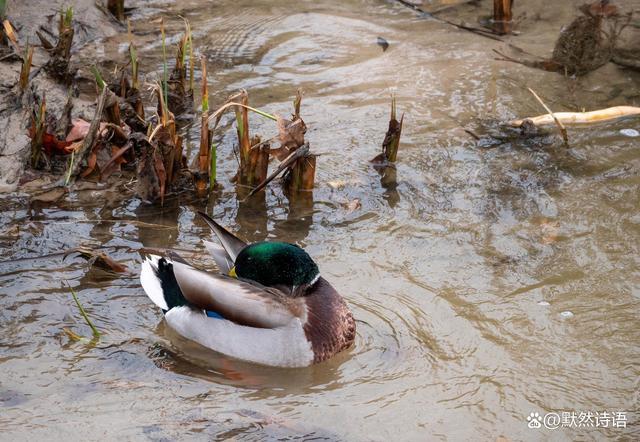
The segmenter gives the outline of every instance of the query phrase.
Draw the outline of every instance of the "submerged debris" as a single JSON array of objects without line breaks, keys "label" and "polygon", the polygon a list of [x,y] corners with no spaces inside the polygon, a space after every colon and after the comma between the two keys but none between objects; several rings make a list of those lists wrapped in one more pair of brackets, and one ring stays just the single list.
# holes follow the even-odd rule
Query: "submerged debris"
[{"label": "submerged debris", "polygon": [[626,20],[622,20],[617,7],[606,0],[599,0],[591,4],[584,4],[579,9],[582,14],[578,17],[561,32],[550,59],[534,60],[516,59],[508,56],[498,51],[494,51],[500,56],[499,60],[509,61],[540,69],[561,73],[567,75],[584,75],[604,65],[612,59],[616,43],[621,32],[628,23],[630,16],[629,14]]},{"label": "submerged debris", "polygon": [[388,49],[389,45],[388,41],[382,37],[377,37],[377,45],[381,47],[384,53],[387,49]]},{"label": "submerged debris", "polygon": [[557,118],[551,110],[534,91],[530,88],[528,88],[529,91],[542,106],[548,113],[551,117],[558,128],[563,140],[565,147],[569,147],[568,136],[567,131],[565,127],[561,121]]},{"label": "submerged debris", "polygon": [[124,273],[128,272],[127,266],[116,261],[107,255],[106,253],[93,250],[86,247],[76,247],[78,248],[73,248],[66,251],[63,256],[63,262],[68,256],[76,254],[88,261],[89,266],[99,268],[103,270],[119,273]]}]

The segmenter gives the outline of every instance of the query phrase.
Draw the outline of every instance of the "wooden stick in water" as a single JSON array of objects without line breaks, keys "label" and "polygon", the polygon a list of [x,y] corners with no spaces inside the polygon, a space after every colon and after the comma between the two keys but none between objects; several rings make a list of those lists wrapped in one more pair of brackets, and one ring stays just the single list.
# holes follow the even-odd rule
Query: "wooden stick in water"
[{"label": "wooden stick in water", "polygon": [[[552,115],[565,125],[582,125],[595,124],[632,116],[640,116],[640,107],[628,106],[617,106],[608,108],[586,112],[557,112]],[[555,124],[553,117],[547,114],[537,116],[513,120],[508,123],[511,127],[520,127],[525,120],[531,121],[537,127]]]},{"label": "wooden stick in water", "polygon": [[567,147],[569,147],[568,138],[567,132],[565,126],[558,120],[554,114],[548,107],[534,91],[530,87],[528,89],[533,95],[536,99],[545,109],[553,119],[559,129],[565,145]]},{"label": "wooden stick in water", "polygon": [[494,0],[493,5],[493,29],[498,33],[502,35],[511,33],[512,17],[512,11],[511,9],[513,1],[511,0]]}]

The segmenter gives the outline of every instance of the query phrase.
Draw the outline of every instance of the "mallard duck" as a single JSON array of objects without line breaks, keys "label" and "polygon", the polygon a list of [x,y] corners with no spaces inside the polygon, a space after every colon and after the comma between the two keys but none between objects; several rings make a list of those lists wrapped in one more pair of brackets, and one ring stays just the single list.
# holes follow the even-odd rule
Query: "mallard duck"
[{"label": "mallard duck", "polygon": [[221,273],[215,274],[196,269],[174,253],[163,256],[148,255],[144,258],[140,275],[141,284],[147,295],[164,313],[167,324],[179,334],[217,352],[243,360],[270,366],[301,367],[324,361],[352,345],[355,337],[355,322],[352,314],[342,297],[321,275],[315,262],[301,247],[283,242],[257,242],[249,245],[225,229],[204,213],[199,212],[220,241],[222,247],[208,241],[203,242],[213,257]]}]

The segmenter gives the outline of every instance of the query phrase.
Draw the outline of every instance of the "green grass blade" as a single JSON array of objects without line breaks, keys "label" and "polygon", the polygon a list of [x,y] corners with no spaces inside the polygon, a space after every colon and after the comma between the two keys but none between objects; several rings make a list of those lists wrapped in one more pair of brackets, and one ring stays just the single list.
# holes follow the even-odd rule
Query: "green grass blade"
[{"label": "green grass blade", "polygon": [[100,333],[90,320],[86,312],[82,306],[76,293],[74,289],[70,286],[68,282],[65,281],[70,290],[74,300],[81,314],[87,323],[90,327],[92,331],[94,338],[98,338],[102,335]]},{"label": "green grass blade", "polygon": [[93,73],[97,84],[100,90],[102,91],[107,85],[102,76],[99,70],[96,66],[92,66],[90,69],[92,73]]}]

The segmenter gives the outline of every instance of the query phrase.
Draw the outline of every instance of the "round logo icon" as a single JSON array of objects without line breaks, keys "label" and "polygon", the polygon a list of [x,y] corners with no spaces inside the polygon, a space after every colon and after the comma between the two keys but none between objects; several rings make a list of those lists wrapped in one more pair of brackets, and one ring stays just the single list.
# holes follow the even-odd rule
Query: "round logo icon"
[{"label": "round logo icon", "polygon": [[560,427],[561,419],[559,413],[555,413],[551,412],[553,413],[548,413],[544,416],[543,421],[545,428],[550,429],[556,429]]}]

